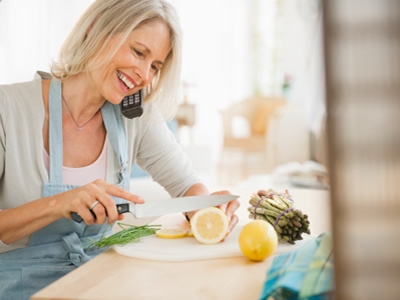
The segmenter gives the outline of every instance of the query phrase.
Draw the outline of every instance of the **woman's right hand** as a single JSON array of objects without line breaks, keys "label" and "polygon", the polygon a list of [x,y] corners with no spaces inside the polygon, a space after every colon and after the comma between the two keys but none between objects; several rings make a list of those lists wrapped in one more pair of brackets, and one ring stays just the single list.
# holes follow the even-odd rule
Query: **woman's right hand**
[{"label": "woman's right hand", "polygon": [[[25,237],[26,237],[63,217],[70,219],[72,211],[79,214],[87,225],[110,223],[123,219],[123,215],[117,212],[116,205],[112,197],[118,197],[134,203],[143,203],[144,201],[141,197],[134,195],[123,189],[115,185],[107,183],[103,180],[97,180],[91,183],[62,193],[47,197],[38,199],[17,207],[0,211],[0,240],[7,244],[11,244]],[[93,207],[91,213],[90,208],[97,200],[99,203]]]},{"label": "woman's right hand", "polygon": [[127,191],[120,187],[106,182],[103,180],[97,180],[93,182],[58,195],[58,209],[62,216],[66,218],[71,218],[71,213],[74,212],[80,215],[84,222],[88,225],[109,223],[110,224],[118,220],[123,220],[123,214],[118,214],[115,203],[112,196],[124,199],[136,203],[144,203],[144,199]]}]

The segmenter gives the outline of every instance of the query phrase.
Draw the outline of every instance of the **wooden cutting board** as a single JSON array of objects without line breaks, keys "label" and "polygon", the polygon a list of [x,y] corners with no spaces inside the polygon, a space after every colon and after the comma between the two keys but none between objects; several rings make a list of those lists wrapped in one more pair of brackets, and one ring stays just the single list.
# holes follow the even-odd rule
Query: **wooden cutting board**
[{"label": "wooden cutting board", "polygon": [[[114,246],[114,250],[119,254],[135,258],[160,261],[182,261],[199,260],[221,258],[238,257],[243,256],[238,243],[238,236],[243,226],[237,226],[223,242],[217,244],[209,245],[201,244],[193,237],[189,237],[174,239],[165,239],[154,236],[143,237],[139,242],[129,244],[121,246]],[[313,236],[304,235],[304,240],[298,241],[293,245],[283,242],[279,243],[275,253],[276,254],[282,253],[294,250],[301,246]]]}]

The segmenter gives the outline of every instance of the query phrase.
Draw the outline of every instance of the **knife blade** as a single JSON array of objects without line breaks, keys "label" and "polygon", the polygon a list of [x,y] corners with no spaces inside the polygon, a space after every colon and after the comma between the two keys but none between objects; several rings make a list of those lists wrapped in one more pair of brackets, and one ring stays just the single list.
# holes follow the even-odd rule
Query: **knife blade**
[{"label": "knife blade", "polygon": [[[239,196],[227,194],[213,195],[191,196],[172,198],[146,202],[142,204],[129,203],[117,204],[116,206],[119,214],[130,212],[137,218],[152,217],[161,216],[167,214],[182,212],[193,211],[212,206],[217,206],[235,199],[239,198]],[[72,211],[71,216],[73,220],[79,223],[84,220],[76,213]]]}]

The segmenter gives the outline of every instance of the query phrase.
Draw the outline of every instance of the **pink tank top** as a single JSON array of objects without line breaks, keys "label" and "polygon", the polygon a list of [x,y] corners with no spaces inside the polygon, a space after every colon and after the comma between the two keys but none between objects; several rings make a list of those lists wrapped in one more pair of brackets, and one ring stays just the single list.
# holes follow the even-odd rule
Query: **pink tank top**
[{"label": "pink tank top", "polygon": [[[67,167],[63,166],[62,174],[63,180],[63,184],[83,186],[82,185],[92,182],[97,179],[101,179],[106,180],[107,150],[107,139],[106,137],[102,151],[96,161],[89,165],[84,167],[76,168]],[[43,157],[45,166],[48,171],[49,169],[49,156],[46,150],[43,147]]]}]

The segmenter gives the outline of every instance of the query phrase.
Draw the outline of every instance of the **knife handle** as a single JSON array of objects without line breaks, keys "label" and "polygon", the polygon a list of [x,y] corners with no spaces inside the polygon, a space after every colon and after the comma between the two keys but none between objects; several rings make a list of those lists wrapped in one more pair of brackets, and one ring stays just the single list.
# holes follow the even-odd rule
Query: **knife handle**
[{"label": "knife handle", "polygon": [[71,212],[71,217],[75,222],[80,223],[84,220],[83,219],[80,215],[75,212]]},{"label": "knife handle", "polygon": [[[117,204],[116,207],[119,215],[120,214],[125,213],[130,211],[129,203],[124,203],[126,204]],[[75,212],[72,212],[71,215],[71,217],[75,222],[80,223],[84,220],[83,219],[80,215]],[[92,210],[90,210],[90,211],[95,218],[96,218],[96,216]]]},{"label": "knife handle", "polygon": [[[75,212],[71,212],[71,217],[75,222],[80,223],[84,220],[83,219],[80,215]],[[90,211],[96,220],[96,216],[95,213],[91,210]]]},{"label": "knife handle", "polygon": [[116,206],[118,213],[118,214],[127,213],[125,212],[130,212],[130,207],[129,203],[125,203],[121,204],[117,204]]}]

